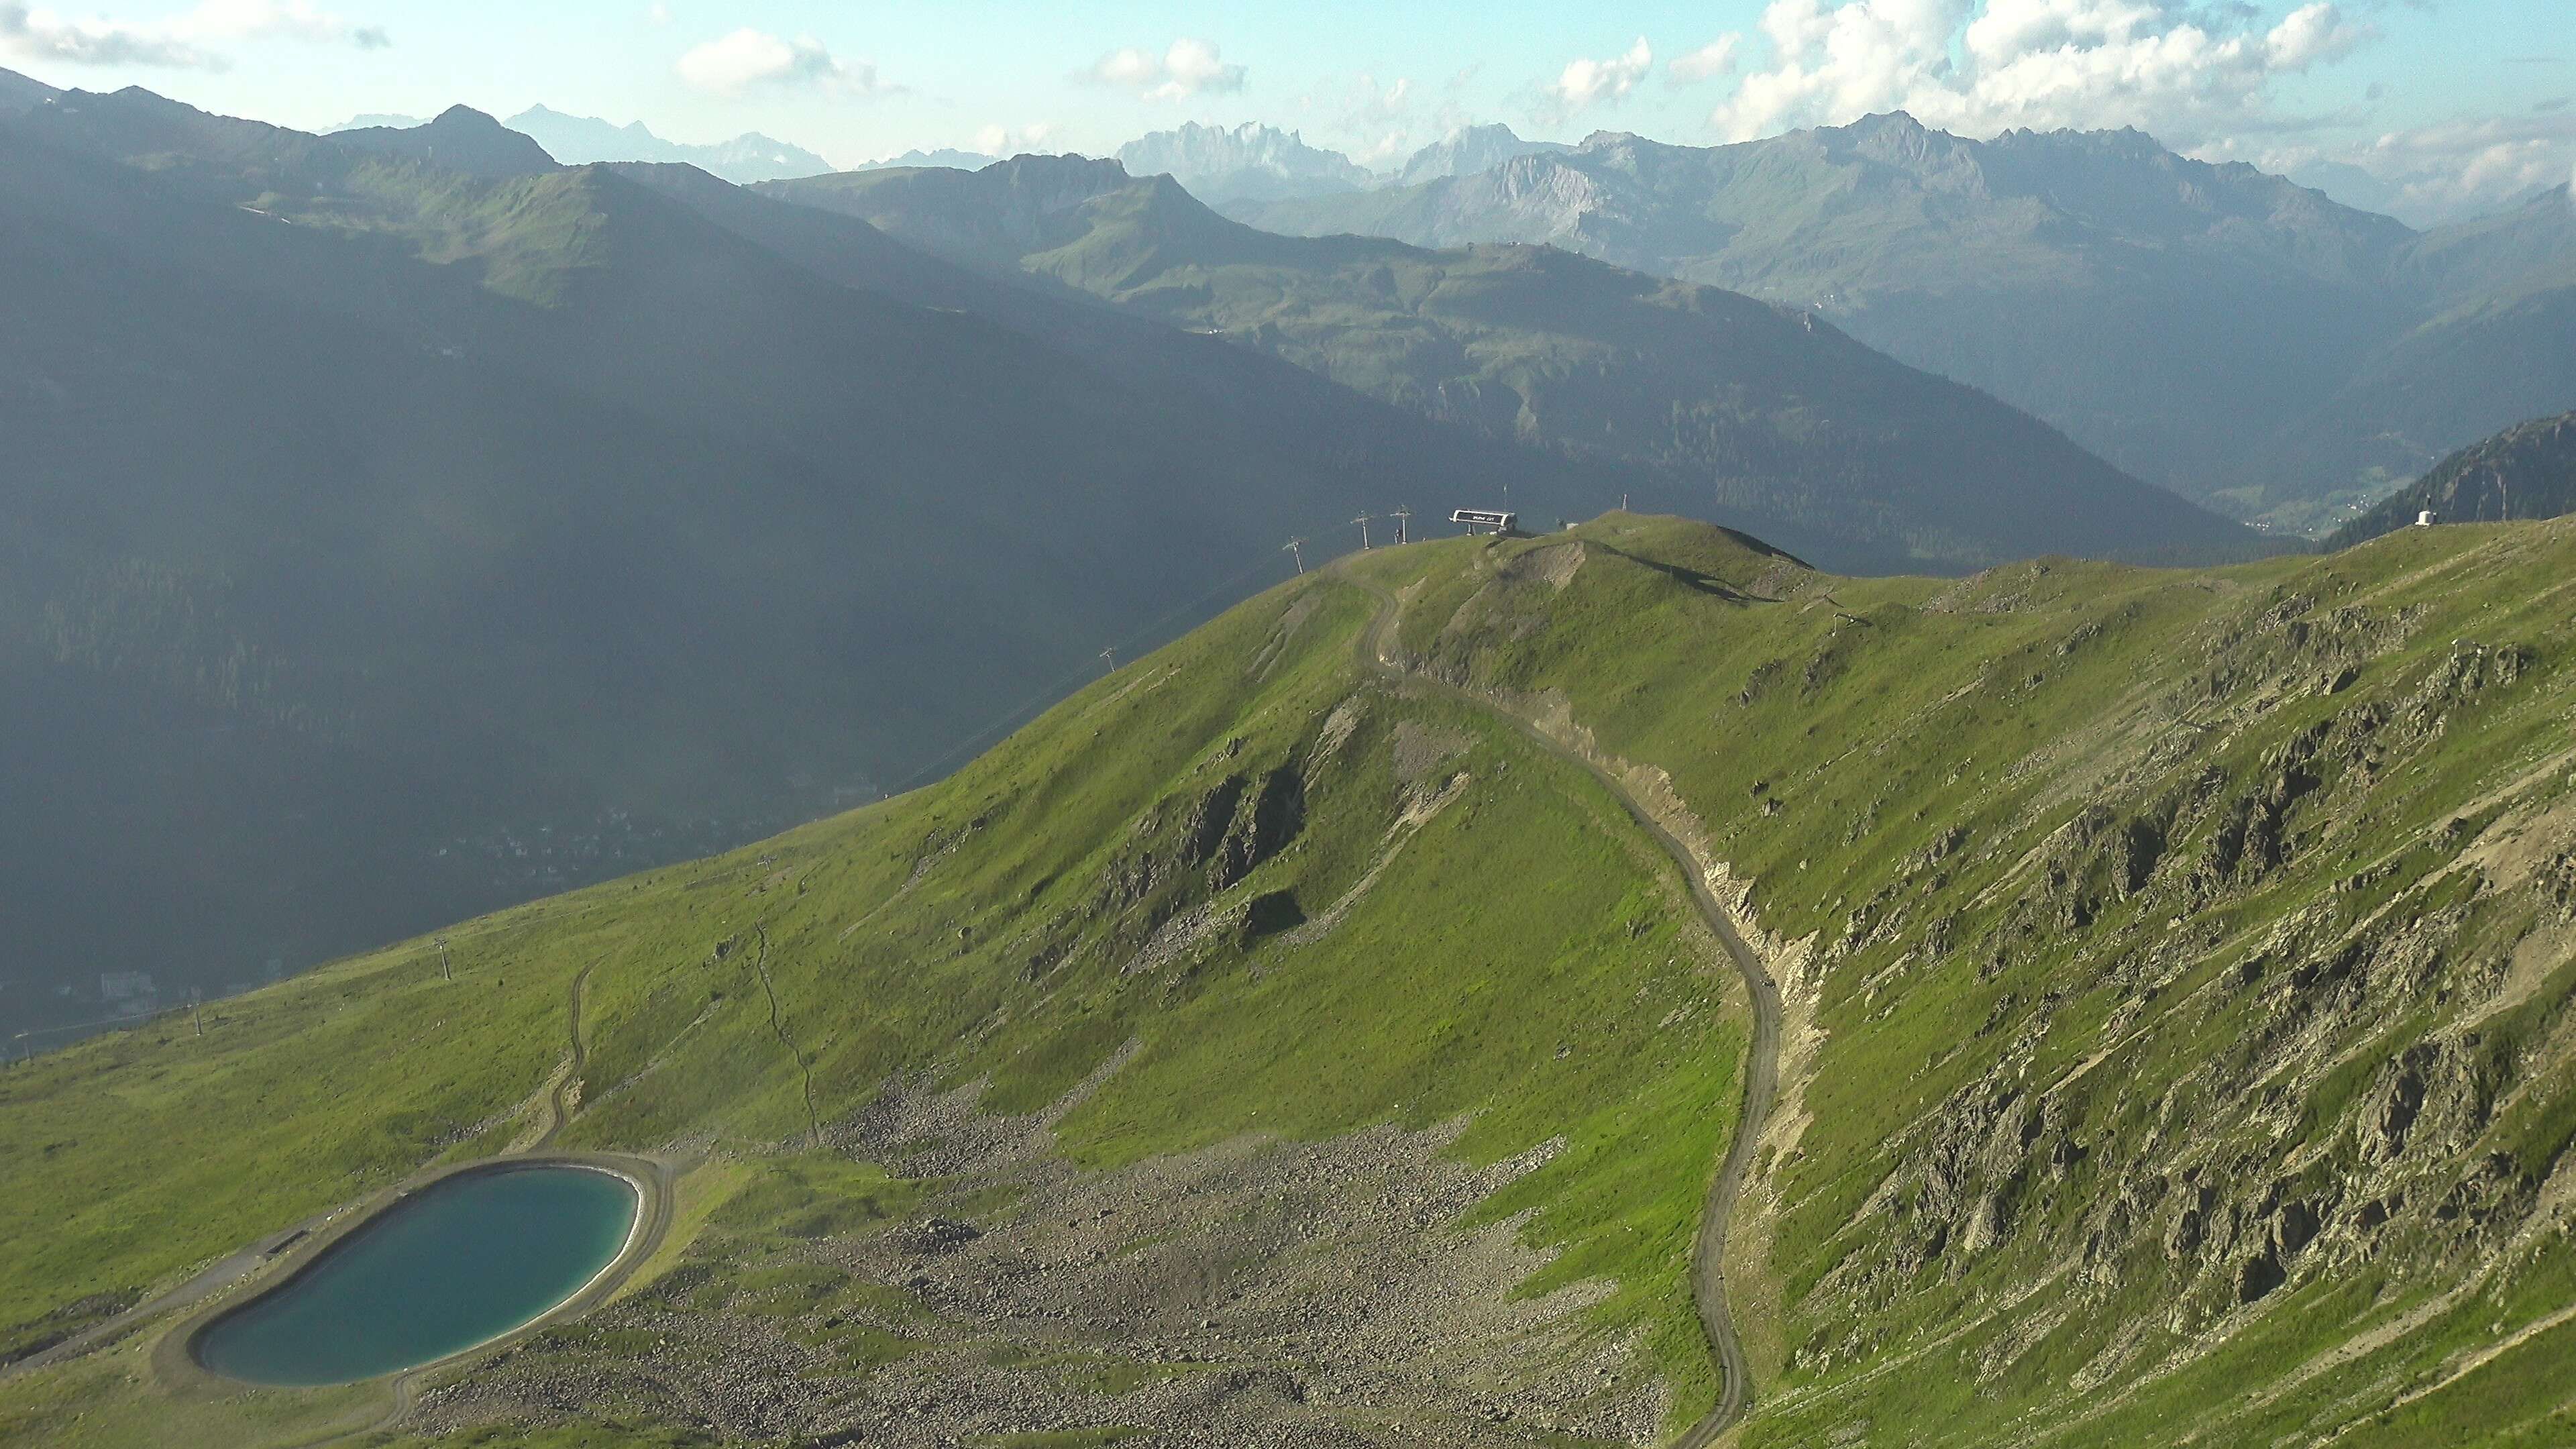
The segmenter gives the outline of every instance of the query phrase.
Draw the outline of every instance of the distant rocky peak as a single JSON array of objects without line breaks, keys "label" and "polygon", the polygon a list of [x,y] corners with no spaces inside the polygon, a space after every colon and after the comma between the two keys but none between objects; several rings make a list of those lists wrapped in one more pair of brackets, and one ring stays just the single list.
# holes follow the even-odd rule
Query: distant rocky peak
[{"label": "distant rocky peak", "polygon": [[1119,160],[1070,154],[1054,155],[1025,154],[997,162],[972,174],[976,184],[1009,194],[1014,211],[1037,214],[1066,210],[1134,186],[1137,180]]},{"label": "distant rocky peak", "polygon": [[414,127],[368,127],[334,133],[330,139],[347,146],[387,155],[400,156],[471,175],[500,177],[535,174],[558,169],[554,158],[536,140],[502,125],[496,118],[467,106],[456,104],[425,125]]},{"label": "distant rocky peak", "polygon": [[1474,175],[1527,155],[1564,152],[1573,149],[1561,143],[1522,139],[1505,123],[1460,127],[1438,142],[1416,151],[1397,175],[1398,185],[1416,185],[1439,179]]},{"label": "distant rocky peak", "polygon": [[1862,136],[1910,138],[1932,134],[1927,128],[1907,111],[1900,109],[1887,112],[1867,114],[1844,129]]},{"label": "distant rocky peak", "polygon": [[487,134],[496,134],[506,130],[496,117],[464,104],[455,104],[440,113],[429,123],[430,128],[457,131],[472,131]]},{"label": "distant rocky peak", "polygon": [[1818,134],[1834,137],[1860,157],[1954,184],[1964,183],[1976,173],[1980,143],[1924,126],[1906,111],[1869,115],[1847,126]]},{"label": "distant rocky peak", "polygon": [[1134,175],[1169,174],[1209,200],[1240,193],[1305,192],[1358,189],[1376,183],[1377,177],[1342,154],[1308,145],[1299,133],[1249,121],[1232,129],[1192,122],[1173,130],[1148,134],[1120,147],[1115,157]]}]

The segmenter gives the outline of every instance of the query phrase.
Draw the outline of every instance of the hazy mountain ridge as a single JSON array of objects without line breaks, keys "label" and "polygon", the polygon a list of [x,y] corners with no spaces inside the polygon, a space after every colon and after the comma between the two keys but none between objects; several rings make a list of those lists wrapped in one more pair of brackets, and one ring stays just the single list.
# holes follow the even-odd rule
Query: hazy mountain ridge
[{"label": "hazy mountain ridge", "polygon": [[0,69],[0,115],[24,111],[60,93],[55,89],[33,79],[4,69]]},{"label": "hazy mountain ridge", "polygon": [[[2493,339],[2449,349],[2412,334],[2438,312],[2510,298],[2548,309],[2540,279],[2566,273],[2576,246],[2537,238],[2512,246],[2486,238],[2500,220],[2424,235],[2242,164],[2211,165],[2173,155],[2139,132],[2009,132],[1981,142],[1929,130],[1900,114],[1730,146],[1694,149],[1604,132],[1565,155],[1520,157],[1477,174],[1355,196],[1296,199],[1232,212],[1257,226],[1298,234],[1365,232],[1437,247],[1490,241],[1545,242],[1636,268],[1820,309],[1865,342],[2025,407],[2131,471],[2249,515],[2275,513],[2284,525],[2311,526],[2390,486],[2449,448],[2576,394],[2576,360],[2541,355],[2547,320],[2513,317]],[[2465,366],[2471,371],[2443,406],[2362,459],[2336,438],[2354,433],[2347,387],[2390,398]]]},{"label": "hazy mountain ridge", "polygon": [[850,169],[859,170],[897,169],[931,167],[973,171],[992,164],[1002,158],[951,148],[937,148],[928,150],[917,149],[877,161],[867,162]]},{"label": "hazy mountain ridge", "polygon": [[[1526,450],[1497,450],[1230,348],[1219,367],[1191,362],[1199,342],[1092,309],[1047,308],[834,218],[833,258],[876,253],[876,271],[825,277],[616,172],[596,166],[481,179],[371,146],[212,117],[140,92],[68,98],[12,123],[0,155],[0,213],[13,218],[9,327],[0,330],[0,401],[21,479],[0,531],[67,565],[29,579],[28,619],[81,600],[80,580],[132,567],[233,582],[228,627],[352,740],[312,755],[308,787],[209,804],[150,788],[152,760],[209,758],[208,777],[274,775],[226,749],[277,751],[206,716],[76,694],[165,733],[51,721],[45,737],[94,742],[49,761],[23,815],[58,865],[22,879],[138,877],[138,908],[103,929],[67,913],[78,892],[51,887],[10,904],[19,935],[119,967],[171,957],[177,930],[213,987],[276,955],[295,965],[458,911],[718,843],[890,787],[1140,626],[1216,606],[1289,535],[1394,502],[1390,484],[1463,495],[1509,476],[1532,498],[1574,485],[1573,469]],[[671,827],[625,852],[450,870],[421,862],[467,836],[566,834],[617,813]],[[65,700],[96,651],[28,650],[21,698]],[[135,841],[196,840],[188,871],[138,868]],[[470,113],[393,139],[420,152],[454,126],[536,147]],[[160,811],[202,808],[231,823],[192,836]]]},{"label": "hazy mountain ridge", "polygon": [[1396,186],[1414,186],[1438,179],[1476,174],[1523,155],[1558,154],[1575,149],[1565,143],[1521,139],[1507,124],[1493,124],[1464,127],[1414,153],[1390,182]]},{"label": "hazy mountain ridge", "polygon": [[561,163],[541,142],[470,107],[456,106],[429,122],[415,127],[359,127],[331,133],[332,142],[401,157],[477,177],[500,178],[533,175],[555,170]]},{"label": "hazy mountain ridge", "polygon": [[1174,130],[1147,134],[1118,148],[1114,158],[1135,176],[1170,174],[1194,194],[1212,203],[1336,193],[1373,186],[1379,178],[1341,154],[1307,145],[1300,134],[1249,121],[1231,129],[1189,122]]},{"label": "hazy mountain ridge", "polygon": [[2430,510],[2441,525],[2553,518],[2576,511],[2576,411],[2528,421],[2452,455],[2331,537],[2330,546],[2348,547],[2416,523],[2419,514]]},{"label": "hazy mountain ridge", "polygon": [[738,184],[825,173],[834,169],[824,158],[808,150],[752,131],[712,145],[683,143],[661,139],[639,120],[620,127],[600,119],[568,115],[538,104],[502,123],[534,139],[563,163],[630,162],[691,164]]},{"label": "hazy mountain ridge", "polygon": [[1647,468],[1683,497],[1704,496],[1720,517],[1815,557],[1880,565],[1906,558],[1958,568],[2030,551],[2253,549],[2252,536],[2109,468],[2043,426],[1969,390],[1901,367],[1806,317],[1726,292],[1654,279],[1565,253],[1507,247],[1432,252],[1382,240],[1284,238],[1226,221],[1167,178],[1131,178],[1114,162],[1025,157],[979,172],[864,173],[774,185],[771,194],[845,211],[909,241],[999,274],[1051,279],[1178,326],[1219,333],[1391,402],[1580,458]]}]

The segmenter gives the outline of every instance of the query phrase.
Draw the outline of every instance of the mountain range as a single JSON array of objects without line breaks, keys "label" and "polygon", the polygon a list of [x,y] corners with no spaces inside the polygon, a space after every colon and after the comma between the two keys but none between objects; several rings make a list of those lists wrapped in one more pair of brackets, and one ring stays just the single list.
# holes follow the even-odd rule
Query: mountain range
[{"label": "mountain range", "polygon": [[641,162],[691,164],[729,181],[743,184],[829,172],[834,168],[817,153],[756,133],[746,133],[720,143],[700,145],[669,142],[656,137],[639,121],[620,127],[599,119],[566,115],[539,105],[508,118],[503,124],[536,140],[558,161],[570,165],[598,162]]},{"label": "mountain range", "polygon": [[1521,139],[1508,125],[1495,123],[1461,128],[1442,139],[1414,153],[1388,182],[1404,188],[1447,178],[1477,174],[1525,155],[1560,154],[1575,149],[1563,143]]},{"label": "mountain range", "polygon": [[[0,1076],[0,1440],[78,1449],[269,1449],[351,1433],[416,1444],[1294,1444],[1851,1446],[2173,1445],[2439,1449],[2566,1442],[2576,1152],[2576,811],[2566,613],[2576,520],[2410,530],[2341,553],[2198,571],[2032,560],[1961,579],[1836,577],[1707,524],[1614,512],[1561,535],[1417,541],[1290,577],[1166,648],[1112,670],[946,781],[763,842],[405,939],[203,1011],[43,1055]],[[315,1263],[314,1247],[447,1173],[535,1159],[626,1173],[639,1229],[581,1309],[397,1379],[310,1390],[248,1386],[193,1366],[190,1335]]]},{"label": "mountain range", "polygon": [[979,153],[947,148],[914,150],[852,168],[857,170],[933,167],[967,170],[977,170],[992,164],[1000,158]]},{"label": "mountain range", "polygon": [[[2576,363],[2558,341],[2576,321],[2576,212],[2562,187],[2488,218],[2423,233],[2243,164],[2215,166],[2172,154],[2139,132],[2008,132],[1981,142],[1926,129],[1900,113],[1733,146],[1695,149],[1600,132],[1578,146],[1524,140],[1504,125],[1462,128],[1381,174],[1269,125],[1186,126],[1137,138],[1116,153],[1132,176],[1169,175],[1221,214],[1274,233],[1379,235],[1432,248],[1500,242],[1552,244],[1639,271],[1714,285],[1819,313],[1870,346],[2023,407],[2127,471],[2275,533],[2322,535],[2467,442],[2576,398]],[[949,150],[908,153],[861,169],[983,169],[998,157]],[[549,147],[567,159],[688,159],[633,146]],[[739,181],[779,175],[699,156]],[[799,152],[796,173],[820,173],[821,160]]]},{"label": "mountain range", "polygon": [[2139,557],[2257,551],[2254,535],[2105,465],[2052,431],[1972,390],[1893,363],[1811,316],[1720,290],[1649,277],[1553,249],[1513,246],[1429,250],[1355,237],[1308,239],[1270,235],[1219,217],[1168,176],[1132,177],[1116,162],[1025,156],[972,173],[944,170],[867,172],[764,185],[764,194],[843,212],[893,236],[995,276],[1112,302],[1125,311],[1273,355],[1343,385],[1494,438],[1538,447],[1585,468],[1618,467],[1657,483],[1659,497],[1685,501],[1812,557],[1852,566],[1970,568],[2017,555],[2054,550]]},{"label": "mountain range", "polygon": [[[754,132],[720,143],[701,145],[665,141],[639,121],[619,126],[601,119],[568,115],[538,104],[500,123],[540,144],[551,159],[569,166],[597,162],[689,163],[730,181],[747,183],[825,173],[835,168],[811,151]],[[324,134],[417,129],[429,123],[419,118],[396,115],[359,116]]]},{"label": "mountain range", "polygon": [[[937,774],[983,731],[1070,688],[1111,647],[1153,641],[1293,565],[1279,545],[1372,509],[1503,491],[1569,513],[1621,480],[1422,420],[1245,349],[995,285],[837,217],[744,194],[694,168],[558,168],[528,139],[461,109],[427,126],[322,138],[214,116],[133,90],[64,94],[0,124],[0,241],[14,285],[0,299],[0,420],[12,442],[11,486],[0,504],[0,649],[12,738],[52,743],[7,753],[11,1018],[19,1027],[100,1016],[99,972],[152,971],[165,995],[258,979],[440,918],[718,844]],[[128,908],[104,915],[85,904],[109,880]]]},{"label": "mountain range", "polygon": [[1688,148],[1605,132],[1566,152],[1519,156],[1478,172],[1378,190],[1229,206],[1229,214],[1273,232],[1380,235],[1432,247],[1498,242],[1549,244],[1630,267],[1813,309],[1871,345],[2024,407],[2129,471],[2275,528],[2319,530],[2376,499],[2456,446],[2576,398],[2576,353],[2567,348],[2576,224],[2563,188],[2505,215],[2424,235],[2241,164],[2212,165],[2173,155],[2140,132],[2009,132],[1981,142],[1927,129],[1901,113],[1730,146]]},{"label": "mountain range", "polygon": [[1192,122],[1170,131],[1153,133],[1119,147],[1114,158],[1136,176],[1170,175],[1196,196],[1212,204],[1334,194],[1369,187],[1379,178],[1339,153],[1309,146],[1298,133],[1249,122],[1230,129]]}]

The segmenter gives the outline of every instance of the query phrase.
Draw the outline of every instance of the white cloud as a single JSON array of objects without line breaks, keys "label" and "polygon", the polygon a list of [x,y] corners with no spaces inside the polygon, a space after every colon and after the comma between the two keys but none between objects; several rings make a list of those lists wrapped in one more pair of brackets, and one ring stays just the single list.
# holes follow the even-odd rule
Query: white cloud
[{"label": "white cloud", "polygon": [[206,0],[173,24],[184,34],[194,37],[234,40],[289,38],[324,44],[349,43],[364,49],[383,48],[389,41],[382,27],[355,25],[341,17],[318,9],[306,0]]},{"label": "white cloud", "polygon": [[2417,225],[2434,225],[2479,215],[2538,189],[2568,181],[2576,166],[2576,115],[2548,115],[2455,120],[2407,130],[2384,133],[2350,149],[2286,153],[2262,158],[2269,168],[2292,169],[2306,161],[2338,162],[2357,167],[2390,188],[2385,198],[2374,198],[2380,208]]},{"label": "white cloud", "polygon": [[1579,58],[1568,63],[1546,92],[1560,113],[1573,113],[1603,101],[1615,102],[1631,93],[1652,68],[1652,51],[1642,35],[1620,56],[1602,60]]},{"label": "white cloud", "polygon": [[391,43],[382,27],[356,25],[305,0],[206,0],[193,9],[161,21],[71,20],[55,12],[18,3],[0,3],[0,50],[78,65],[131,65],[222,70],[231,62],[209,43],[284,39],[378,50]]},{"label": "white cloud", "polygon": [[134,65],[210,69],[224,69],[228,63],[224,57],[178,38],[164,26],[147,26],[105,21],[73,23],[47,11],[32,11],[24,4],[0,4],[0,46],[17,55],[81,65]]},{"label": "white cloud", "polygon": [[1729,33],[1698,49],[1687,53],[1668,63],[1666,71],[1668,81],[1675,85],[1690,84],[1731,73],[1737,68],[1737,54],[1742,38],[1739,34]]},{"label": "white cloud", "polygon": [[1051,123],[1036,123],[1016,128],[999,125],[984,126],[976,136],[976,149],[984,155],[1005,157],[1037,151],[1050,136],[1054,128]]},{"label": "white cloud", "polygon": [[1178,100],[1204,93],[1233,93],[1243,89],[1247,75],[1244,65],[1224,63],[1218,46],[1208,41],[1185,37],[1176,40],[1160,55],[1130,46],[1106,53],[1088,69],[1078,74],[1077,79],[1134,91],[1149,100]]},{"label": "white cloud", "polygon": [[672,22],[673,16],[667,4],[655,3],[648,7],[646,14],[646,20],[649,25],[655,28],[667,27]]},{"label": "white cloud", "polygon": [[1363,72],[1346,92],[1343,118],[1344,124],[1353,125],[1372,120],[1381,121],[1408,113],[1414,101],[1414,87],[1411,78],[1399,77],[1390,85],[1381,84],[1374,74]]},{"label": "white cloud", "polygon": [[848,66],[834,57],[822,42],[809,35],[790,40],[748,26],[690,49],[680,57],[675,68],[684,82],[697,89],[717,95],[736,95],[758,86],[820,85],[869,94],[878,88],[874,67],[863,63]]},{"label": "white cloud", "polygon": [[1355,163],[1373,170],[1387,170],[1403,162],[1419,149],[1410,129],[1397,129],[1368,140],[1347,153]]},{"label": "white cloud", "polygon": [[2014,127],[2140,125],[2179,147],[2211,141],[2250,124],[2268,124],[2269,88],[2276,79],[2340,58],[2372,35],[2328,0],[2311,0],[2266,29],[2248,8],[2195,6],[2180,0],[1910,0],[1772,0],[1760,22],[1772,52],[1769,65],[1749,75],[1710,119],[1727,136],[1742,140],[1801,125],[1842,123],[1872,111],[1905,109],[1928,124],[1976,135]]}]

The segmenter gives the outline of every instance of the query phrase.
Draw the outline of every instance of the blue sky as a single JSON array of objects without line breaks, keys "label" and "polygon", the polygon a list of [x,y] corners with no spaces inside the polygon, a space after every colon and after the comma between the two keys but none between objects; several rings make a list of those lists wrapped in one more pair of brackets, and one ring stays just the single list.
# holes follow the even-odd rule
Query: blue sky
[{"label": "blue sky", "polygon": [[57,86],[143,86],[220,111],[316,129],[360,113],[429,114],[458,101],[505,116],[536,102],[700,142],[758,129],[848,164],[916,147],[1108,151],[1135,135],[1188,120],[1288,126],[1370,164],[1387,164],[1463,122],[1506,121],[1523,133],[1574,140],[1594,129],[1632,130],[1676,143],[1713,144],[1900,107],[1965,135],[2020,125],[2139,126],[2182,150],[2326,179],[2339,193],[2424,221],[2475,210],[2569,175],[2576,156],[2576,6],[2563,0],[1711,0],[1693,4],[1442,3],[1324,0],[1256,7],[1139,3],[736,3],[486,0],[105,0],[105,9],[0,0],[0,63]]}]

